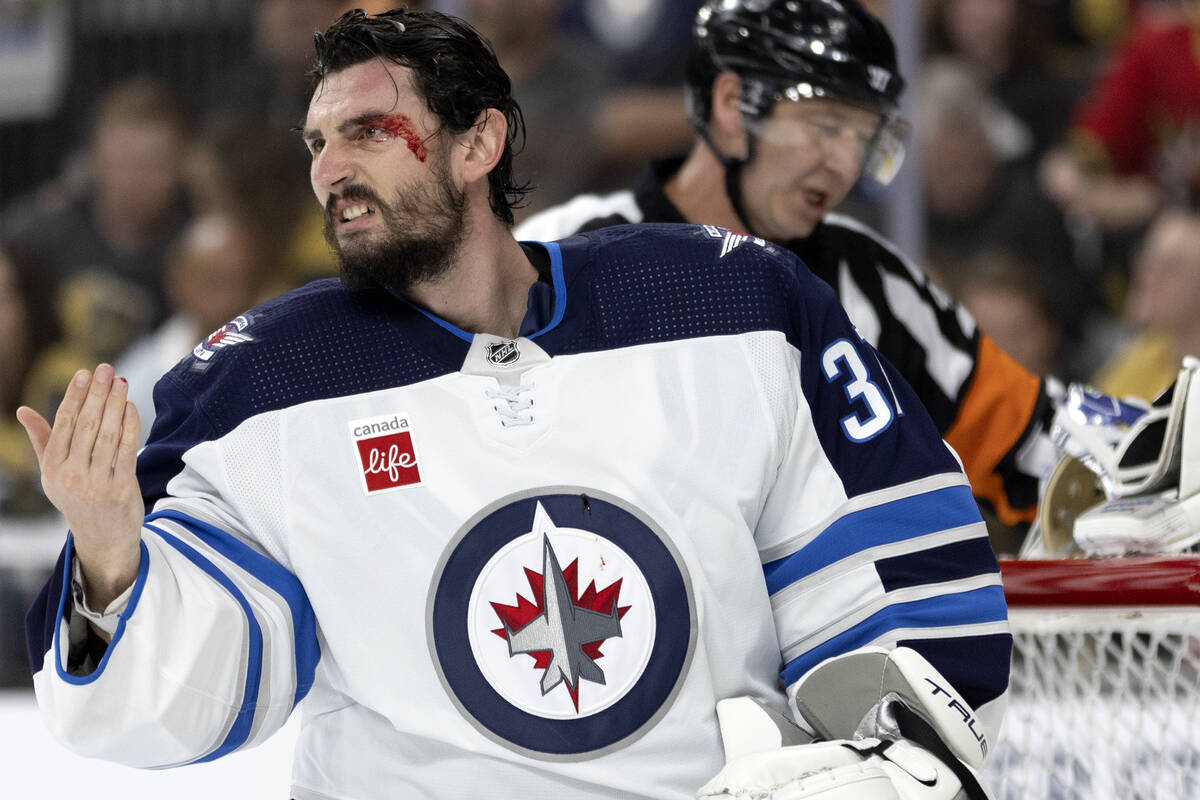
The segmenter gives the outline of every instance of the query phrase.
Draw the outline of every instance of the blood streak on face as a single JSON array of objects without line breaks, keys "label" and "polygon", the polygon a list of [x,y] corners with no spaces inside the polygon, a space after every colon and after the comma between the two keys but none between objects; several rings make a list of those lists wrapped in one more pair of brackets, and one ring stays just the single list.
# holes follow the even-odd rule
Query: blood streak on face
[{"label": "blood streak on face", "polygon": [[391,135],[403,138],[406,142],[408,147],[420,162],[425,162],[427,155],[427,151],[421,136],[415,130],[409,118],[402,114],[382,115],[371,120],[368,124],[382,129]]}]

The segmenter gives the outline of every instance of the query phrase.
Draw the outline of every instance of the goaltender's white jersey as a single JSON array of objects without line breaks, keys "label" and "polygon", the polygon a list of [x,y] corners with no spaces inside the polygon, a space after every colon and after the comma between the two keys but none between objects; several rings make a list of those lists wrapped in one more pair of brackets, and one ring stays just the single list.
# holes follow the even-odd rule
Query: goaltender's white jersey
[{"label": "goaltender's white jersey", "polygon": [[386,292],[348,294],[336,280],[318,282],[251,310],[196,347],[156,388],[157,420],[138,467],[147,506],[140,573],[100,663],[81,667],[69,644],[71,544],[28,620],[37,699],[55,736],[80,753],[149,768],[203,761],[264,741],[297,707],[303,718],[294,766],[294,796],[300,800],[390,800],[401,797],[687,798],[723,765],[714,707],[720,698],[748,694],[786,711],[786,687],[824,658],[868,644],[906,644],[920,650],[996,726],[1011,644],[997,568],[964,474],[907,385],[854,331],[830,291],[780,247],[712,227],[644,225],[609,229],[530,248],[546,265],[519,339],[468,334]]}]

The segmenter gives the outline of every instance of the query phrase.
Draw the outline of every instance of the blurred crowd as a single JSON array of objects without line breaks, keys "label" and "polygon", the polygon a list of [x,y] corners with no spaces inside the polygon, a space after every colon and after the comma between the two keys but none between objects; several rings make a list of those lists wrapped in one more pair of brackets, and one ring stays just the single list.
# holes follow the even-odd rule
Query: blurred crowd
[{"label": "blurred crowd", "polygon": [[[51,417],[71,373],[107,360],[127,379],[148,433],[154,380],[205,337],[257,301],[336,271],[307,182],[307,154],[295,131],[306,106],[304,73],[313,34],[350,6],[380,11],[391,3],[336,0],[0,0],[0,62],[42,65],[28,80],[41,94],[0,92],[0,531],[49,514],[29,445],[13,414],[21,403]],[[1110,393],[1151,398],[1172,380],[1182,356],[1200,351],[1200,0],[873,0],[865,4],[892,26],[895,13],[916,14],[923,45],[917,74],[910,74],[912,139],[926,252],[910,254],[974,314],[980,327],[1032,372],[1094,383]],[[683,152],[693,140],[684,120],[683,69],[697,0],[442,0],[423,4],[467,18],[490,40],[511,78],[529,130],[516,170],[537,187],[517,220],[578,193],[625,187],[647,158]],[[0,631],[19,629],[14,616],[27,599],[0,567]],[[882,218],[879,196],[854,193],[845,210],[878,227]],[[24,681],[22,669],[5,670],[11,648],[0,638],[0,683]]]}]

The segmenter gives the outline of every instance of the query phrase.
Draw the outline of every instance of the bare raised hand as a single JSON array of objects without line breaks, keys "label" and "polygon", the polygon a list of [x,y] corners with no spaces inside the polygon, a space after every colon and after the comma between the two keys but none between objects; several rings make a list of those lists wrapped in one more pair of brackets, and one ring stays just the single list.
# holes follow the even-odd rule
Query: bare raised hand
[{"label": "bare raised hand", "polygon": [[128,386],[123,378],[116,378],[110,365],[101,363],[93,374],[83,369],[75,374],[56,413],[53,427],[33,409],[22,406],[16,416],[24,427],[38,459],[42,485],[48,499],[63,514],[72,531],[76,553],[83,571],[91,607],[101,609],[134,582],[140,561],[140,532],[144,509],[136,474],[136,459],[141,425],[135,405],[127,401]]}]

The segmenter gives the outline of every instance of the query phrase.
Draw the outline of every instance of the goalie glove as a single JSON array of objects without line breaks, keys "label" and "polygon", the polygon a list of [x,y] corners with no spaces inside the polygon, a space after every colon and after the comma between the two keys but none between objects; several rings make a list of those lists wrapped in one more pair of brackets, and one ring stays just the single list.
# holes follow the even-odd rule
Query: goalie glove
[{"label": "goalie glove", "polygon": [[[726,766],[697,792],[699,800],[735,799],[740,800],[956,800],[963,796],[961,783],[945,765],[925,749],[903,740],[887,742],[876,739],[822,741],[745,753],[746,742],[759,743],[780,733],[766,710],[750,698],[742,697],[719,701],[717,709],[727,760]],[[731,758],[731,752],[742,752]]]},{"label": "goalie glove", "polygon": [[1097,474],[1108,497],[1129,497],[1152,493],[1179,486],[1185,458],[1185,414],[1200,362],[1188,356],[1184,360],[1175,382],[1146,407],[1134,398],[1119,400],[1078,384],[1071,385],[1055,415],[1050,435],[1067,456],[1077,459]]},{"label": "goalie glove", "polygon": [[1073,384],[1056,414],[1052,434],[1066,454],[1045,484],[1039,511],[1042,550],[1049,556],[1069,555],[1075,547],[1093,556],[1179,552],[1200,542],[1200,400],[1199,361],[1186,357],[1175,382],[1148,407],[1143,409]]},{"label": "goalie glove", "polygon": [[717,708],[727,765],[697,792],[700,799],[733,798],[751,800],[988,800],[989,796],[977,777],[987,750],[987,738],[976,729],[973,711],[930,664],[911,648],[865,648],[821,663],[798,681],[793,690],[794,702],[822,740],[814,741],[812,736],[749,698],[735,698],[719,702]]}]

